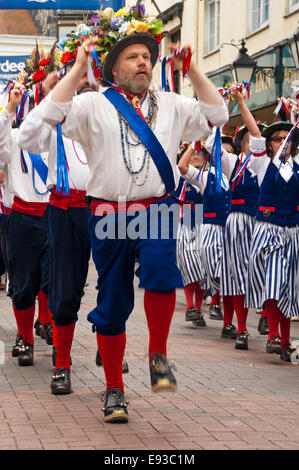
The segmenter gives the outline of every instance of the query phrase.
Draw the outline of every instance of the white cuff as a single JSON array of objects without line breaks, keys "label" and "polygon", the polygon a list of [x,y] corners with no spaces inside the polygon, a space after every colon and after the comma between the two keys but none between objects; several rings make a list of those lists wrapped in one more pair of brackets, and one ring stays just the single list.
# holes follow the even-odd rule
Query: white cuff
[{"label": "white cuff", "polygon": [[250,136],[250,142],[249,147],[250,145],[250,150],[253,154],[253,156],[262,156],[266,154],[266,139],[263,137],[257,138]]}]

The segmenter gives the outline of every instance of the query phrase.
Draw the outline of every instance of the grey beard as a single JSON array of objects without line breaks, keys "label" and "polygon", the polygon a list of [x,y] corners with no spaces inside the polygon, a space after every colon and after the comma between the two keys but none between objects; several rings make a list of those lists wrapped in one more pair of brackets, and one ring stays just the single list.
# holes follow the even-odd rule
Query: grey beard
[{"label": "grey beard", "polygon": [[147,91],[148,90],[152,79],[152,75],[151,74],[149,78],[147,75],[148,81],[147,79],[147,83],[139,84],[136,83],[132,80],[127,79],[120,74],[118,78],[118,82],[117,85],[123,90],[130,94],[135,95],[141,94]]}]

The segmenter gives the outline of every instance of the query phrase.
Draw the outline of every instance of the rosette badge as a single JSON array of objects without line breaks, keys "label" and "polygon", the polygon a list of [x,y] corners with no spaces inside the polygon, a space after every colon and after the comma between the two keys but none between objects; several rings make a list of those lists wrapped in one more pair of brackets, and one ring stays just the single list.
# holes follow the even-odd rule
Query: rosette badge
[{"label": "rosette badge", "polygon": [[144,4],[138,4],[129,8],[125,7],[115,12],[110,7],[99,11],[91,18],[91,22],[94,24],[93,31],[99,40],[95,48],[104,77],[109,82],[113,82],[112,68],[118,56],[127,46],[138,43],[145,44],[148,48],[150,52],[152,65],[154,67],[157,61],[159,53],[159,45],[161,41],[167,34],[164,30],[164,26],[162,20],[156,18],[148,15]]}]

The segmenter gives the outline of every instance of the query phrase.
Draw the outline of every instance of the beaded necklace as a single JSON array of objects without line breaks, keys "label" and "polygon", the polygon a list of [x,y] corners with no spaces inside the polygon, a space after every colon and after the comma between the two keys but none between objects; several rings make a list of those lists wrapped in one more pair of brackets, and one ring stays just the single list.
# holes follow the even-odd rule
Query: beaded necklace
[{"label": "beaded necklace", "polygon": [[[129,134],[130,126],[122,115],[118,112],[119,123],[120,125],[121,141],[122,153],[125,166],[129,173],[132,177],[134,183],[138,186],[143,186],[146,182],[148,177],[150,164],[150,155],[147,149],[145,149],[142,161],[139,169],[133,170],[131,154],[131,147],[136,149],[140,146],[143,145],[140,139],[134,133],[134,137],[131,133],[129,140]],[[147,123],[153,131],[156,125],[157,107],[158,109],[156,98],[153,92],[151,90],[148,95],[149,105],[148,114],[146,118]],[[139,180],[144,169],[145,169],[145,174],[143,174],[143,180],[141,183]],[[131,140],[135,139],[135,141]]]}]

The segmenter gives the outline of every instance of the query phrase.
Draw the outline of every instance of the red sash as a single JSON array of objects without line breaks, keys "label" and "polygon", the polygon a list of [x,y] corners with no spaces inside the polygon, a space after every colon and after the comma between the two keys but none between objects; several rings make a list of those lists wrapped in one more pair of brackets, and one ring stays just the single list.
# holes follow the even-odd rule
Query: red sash
[{"label": "red sash", "polygon": [[70,194],[66,195],[56,191],[56,186],[54,186],[52,190],[49,202],[50,205],[64,210],[68,210],[68,208],[86,208],[87,206],[85,199],[86,192],[73,189],[70,189]]},{"label": "red sash", "polygon": [[42,217],[48,205],[48,203],[41,203],[27,202],[16,196],[14,198],[14,202],[12,208],[14,211],[25,214],[35,216]]}]

